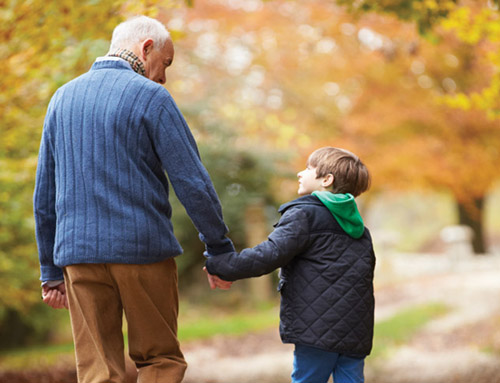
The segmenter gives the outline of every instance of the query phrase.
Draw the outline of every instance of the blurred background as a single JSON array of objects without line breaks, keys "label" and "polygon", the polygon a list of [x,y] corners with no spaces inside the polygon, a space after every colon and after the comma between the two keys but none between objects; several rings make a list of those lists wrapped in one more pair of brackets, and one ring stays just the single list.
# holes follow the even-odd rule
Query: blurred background
[{"label": "blurred background", "polygon": [[[500,382],[500,61],[500,13],[498,0],[302,0],[113,0],[0,0],[0,284],[0,382],[76,382],[68,312],[52,310],[42,304],[32,208],[32,197],[39,142],[48,101],[58,87],[88,70],[96,57],[106,55],[113,27],[131,15],[144,14],[160,19],[172,33],[176,58],[167,73],[166,87],[173,96],[190,125],[222,203],[225,220],[238,250],[264,241],[277,219],[279,205],[297,196],[296,173],[304,168],[309,153],[323,145],[342,147],[357,153],[372,172],[372,188],[357,201],[372,234],[378,259],[375,281],[377,304],[375,347],[367,362],[367,382]],[[175,232],[185,251],[178,259],[181,297],[180,334],[190,366],[185,382],[289,382],[292,349],[280,343],[277,333],[279,296],[275,290],[277,274],[235,283],[229,292],[209,291],[203,271],[203,245],[179,202],[173,196]]]}]

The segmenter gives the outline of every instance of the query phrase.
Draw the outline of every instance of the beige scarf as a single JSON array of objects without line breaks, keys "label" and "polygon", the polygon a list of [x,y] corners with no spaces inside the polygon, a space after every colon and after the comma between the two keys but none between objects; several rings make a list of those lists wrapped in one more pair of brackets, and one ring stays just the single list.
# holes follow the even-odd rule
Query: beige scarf
[{"label": "beige scarf", "polygon": [[118,49],[112,53],[108,54],[108,56],[121,58],[127,61],[135,72],[143,76],[146,76],[146,73],[144,65],[137,55],[135,55],[132,51],[125,49]]}]

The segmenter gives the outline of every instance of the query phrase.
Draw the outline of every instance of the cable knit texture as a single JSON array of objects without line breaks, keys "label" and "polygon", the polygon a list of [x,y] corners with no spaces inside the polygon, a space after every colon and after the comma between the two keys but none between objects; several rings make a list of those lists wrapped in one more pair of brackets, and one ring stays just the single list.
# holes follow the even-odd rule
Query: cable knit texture
[{"label": "cable knit texture", "polygon": [[182,250],[174,235],[171,220],[171,207],[168,201],[169,187],[165,170],[176,194],[197,228],[209,254],[214,255],[234,250],[232,243],[226,236],[227,228],[223,221],[220,203],[208,174],[201,162],[196,144],[184,119],[166,88],[135,73],[125,61],[104,61],[95,62],[90,71],[61,87],[54,95],[49,105],[45,120],[40,149],[34,197],[34,208],[42,281],[61,279],[63,266],[81,263],[112,263],[143,264],[157,262],[180,254]]}]

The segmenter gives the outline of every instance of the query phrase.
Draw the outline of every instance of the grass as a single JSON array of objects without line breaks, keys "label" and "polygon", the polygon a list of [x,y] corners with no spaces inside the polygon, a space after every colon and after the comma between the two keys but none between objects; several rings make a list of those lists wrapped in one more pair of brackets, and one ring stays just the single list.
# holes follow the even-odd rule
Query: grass
[{"label": "grass", "polygon": [[74,364],[74,349],[72,343],[65,343],[67,344],[49,345],[43,345],[34,347],[18,349],[0,354],[0,371],[5,370],[17,370],[38,369],[42,369],[57,365],[70,363]]},{"label": "grass", "polygon": [[375,324],[374,335],[374,347],[370,358],[384,357],[393,349],[408,342],[430,321],[444,315],[449,312],[449,308],[443,304],[439,303],[430,303],[409,308],[402,311],[390,318]]},{"label": "grass", "polygon": [[[193,306],[182,305],[179,320],[179,328],[178,332],[179,340],[183,342],[205,339],[218,335],[239,335],[271,328],[278,325],[279,319],[277,303],[273,302],[252,308],[240,308],[229,311],[225,310],[214,311],[213,307]],[[24,370],[27,366],[31,369],[44,369],[57,365],[74,363],[74,349],[72,341],[54,345],[44,345],[27,348],[22,348],[6,352],[0,354],[0,370]]]},{"label": "grass", "polygon": [[279,320],[278,308],[275,302],[256,309],[245,310],[241,310],[231,313],[214,313],[213,309],[205,309],[199,312],[192,314],[187,313],[179,319],[179,329],[178,334],[180,342],[193,340],[206,339],[218,335],[238,335],[261,330],[278,326]]},{"label": "grass", "polygon": [[[218,335],[241,335],[246,333],[259,331],[277,326],[279,321],[277,304],[273,302],[260,307],[248,308],[228,309],[216,311],[211,307],[189,306],[182,305],[179,321],[179,338],[181,342],[186,342],[209,338]],[[408,342],[424,326],[430,321],[448,312],[448,308],[442,304],[435,303],[412,307],[398,313],[389,319],[376,323],[375,328],[374,347],[370,359],[383,357],[392,349]],[[72,342],[62,344],[32,347],[28,349],[20,349],[0,354],[0,370],[19,370],[26,369],[27,365],[30,369],[44,369],[57,365],[74,363],[74,351]]]}]

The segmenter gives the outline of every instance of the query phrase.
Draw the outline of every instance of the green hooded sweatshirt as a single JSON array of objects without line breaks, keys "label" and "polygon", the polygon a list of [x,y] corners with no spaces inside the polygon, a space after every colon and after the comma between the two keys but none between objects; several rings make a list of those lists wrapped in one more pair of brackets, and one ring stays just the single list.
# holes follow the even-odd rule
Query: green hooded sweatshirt
[{"label": "green hooded sweatshirt", "polygon": [[337,194],[327,191],[314,191],[312,195],[316,196],[329,210],[342,228],[348,235],[356,239],[360,238],[364,232],[364,223],[356,205],[355,198],[350,194]]}]

